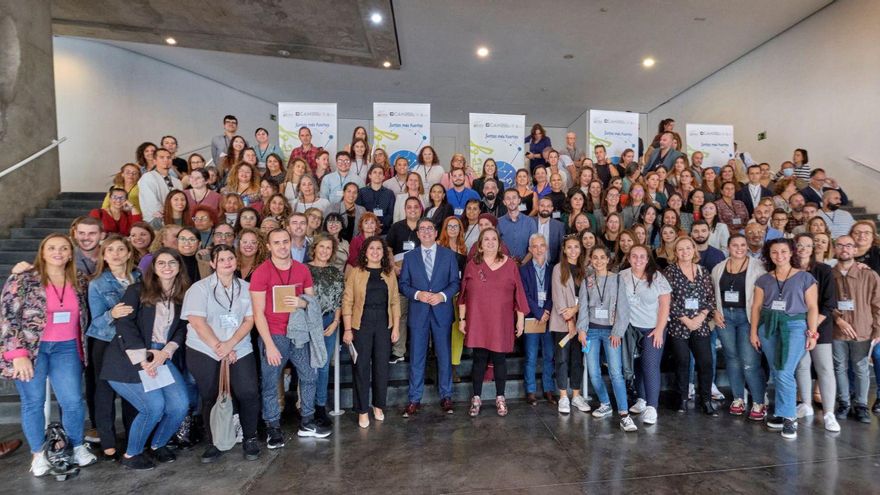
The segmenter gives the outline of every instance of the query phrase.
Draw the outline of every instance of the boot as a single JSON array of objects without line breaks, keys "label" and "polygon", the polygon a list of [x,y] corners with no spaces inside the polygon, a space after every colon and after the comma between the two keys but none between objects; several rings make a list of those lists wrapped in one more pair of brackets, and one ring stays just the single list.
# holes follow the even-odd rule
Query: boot
[{"label": "boot", "polygon": [[175,435],[170,440],[168,444],[179,450],[187,450],[193,447],[194,444],[191,440],[191,435],[193,423],[193,415],[187,415],[184,419]]}]

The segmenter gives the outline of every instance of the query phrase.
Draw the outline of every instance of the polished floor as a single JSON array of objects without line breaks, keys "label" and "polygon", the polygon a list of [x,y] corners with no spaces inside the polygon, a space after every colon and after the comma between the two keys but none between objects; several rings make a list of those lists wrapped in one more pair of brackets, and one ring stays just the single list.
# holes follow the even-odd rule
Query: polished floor
[{"label": "polished floor", "polygon": [[[616,417],[598,420],[578,411],[564,417],[543,401],[534,407],[511,400],[509,417],[500,418],[487,400],[480,418],[467,418],[465,404],[458,404],[454,416],[443,415],[437,405],[427,405],[417,416],[406,420],[389,410],[385,423],[373,422],[368,430],[357,428],[355,415],[348,412],[339,418],[333,436],[324,440],[301,440],[292,435],[293,425],[286,426],[287,446],[279,451],[264,451],[260,461],[244,462],[237,446],[214,465],[201,465],[198,458],[202,448],[180,454],[177,462],[138,474],[106,462],[83,469],[78,478],[60,483],[48,478],[35,479],[27,473],[29,457],[23,449],[0,461],[0,485],[3,493],[131,494],[238,494],[242,493],[359,494],[527,493],[531,494],[612,493],[736,493],[787,494],[834,493],[859,494],[880,493],[880,424],[876,417],[870,426],[846,419],[839,434],[826,433],[819,417],[801,422],[797,441],[785,440],[760,425],[722,413],[720,418],[705,418],[692,410],[685,414],[661,409],[658,425],[646,427],[638,419],[639,432],[625,434],[618,429]],[[0,427],[0,439],[20,437],[17,427]]]}]

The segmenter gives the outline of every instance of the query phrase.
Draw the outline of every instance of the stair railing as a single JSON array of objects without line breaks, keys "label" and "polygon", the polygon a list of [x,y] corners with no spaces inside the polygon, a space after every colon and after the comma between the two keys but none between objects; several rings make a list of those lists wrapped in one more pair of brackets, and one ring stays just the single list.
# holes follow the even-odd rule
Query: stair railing
[{"label": "stair railing", "polygon": [[880,167],[871,164],[866,161],[856,157],[848,156],[847,159],[870,170],[875,172],[880,173]]},{"label": "stair railing", "polygon": [[14,165],[0,172],[0,179],[20,168],[46,153],[67,140],[67,137],[63,137],[58,139],[53,139],[49,145],[27,157]]}]

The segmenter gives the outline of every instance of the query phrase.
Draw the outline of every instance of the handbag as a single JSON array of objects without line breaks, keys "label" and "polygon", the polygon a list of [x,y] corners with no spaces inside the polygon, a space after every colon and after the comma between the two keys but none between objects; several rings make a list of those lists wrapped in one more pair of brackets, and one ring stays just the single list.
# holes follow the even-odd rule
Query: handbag
[{"label": "handbag", "polygon": [[218,396],[215,405],[212,407],[210,415],[210,425],[214,446],[221,451],[229,451],[236,443],[236,429],[233,418],[233,406],[230,387],[230,373],[228,360],[224,359],[221,362],[219,379]]}]

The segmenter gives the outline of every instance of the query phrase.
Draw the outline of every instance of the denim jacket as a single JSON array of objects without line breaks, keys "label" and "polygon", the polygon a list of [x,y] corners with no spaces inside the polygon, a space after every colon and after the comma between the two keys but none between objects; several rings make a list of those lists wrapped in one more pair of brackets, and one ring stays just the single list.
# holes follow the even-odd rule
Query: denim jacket
[{"label": "denim jacket", "polygon": [[[111,315],[112,308],[121,301],[126,289],[116,279],[110,270],[106,270],[89,283],[88,292],[88,301],[91,314],[93,318],[86,333],[87,336],[106,342],[111,342],[116,335],[115,319]],[[134,283],[139,281],[140,277],[139,271],[135,270],[132,274]]]}]

